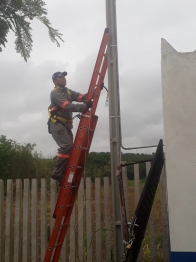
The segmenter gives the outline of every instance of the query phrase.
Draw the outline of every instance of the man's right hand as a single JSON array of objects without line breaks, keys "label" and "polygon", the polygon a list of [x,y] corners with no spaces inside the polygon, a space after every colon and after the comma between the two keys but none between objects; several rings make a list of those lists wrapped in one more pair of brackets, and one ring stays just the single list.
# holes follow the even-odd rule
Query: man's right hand
[{"label": "man's right hand", "polygon": [[87,111],[89,108],[92,108],[92,101],[90,100],[86,102]]}]

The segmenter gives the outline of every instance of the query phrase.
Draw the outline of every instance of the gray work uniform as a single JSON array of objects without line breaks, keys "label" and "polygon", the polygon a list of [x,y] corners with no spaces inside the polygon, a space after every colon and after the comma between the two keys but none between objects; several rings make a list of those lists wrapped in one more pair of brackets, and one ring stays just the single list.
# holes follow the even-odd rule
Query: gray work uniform
[{"label": "gray work uniform", "polygon": [[54,116],[56,115],[68,121],[66,122],[57,119],[55,123],[55,118],[52,117],[49,123],[50,127],[50,131],[53,138],[56,142],[59,147],[57,156],[57,160],[51,177],[55,179],[61,183],[64,175],[67,162],[70,155],[73,143],[73,135],[71,130],[73,126],[72,125],[72,112],[83,112],[87,110],[86,104],[72,104],[72,101],[83,102],[86,96],[79,93],[71,90],[65,87],[61,88],[62,87],[55,87],[51,92],[50,99],[51,97],[51,102],[50,109]]}]

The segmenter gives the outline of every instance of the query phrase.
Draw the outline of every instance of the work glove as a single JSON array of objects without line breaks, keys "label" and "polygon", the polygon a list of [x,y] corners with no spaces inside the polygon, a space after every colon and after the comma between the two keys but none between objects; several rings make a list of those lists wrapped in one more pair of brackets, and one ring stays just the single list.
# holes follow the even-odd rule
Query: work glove
[{"label": "work glove", "polygon": [[88,111],[89,108],[92,108],[92,101],[90,100],[85,103]]},{"label": "work glove", "polygon": [[86,102],[85,101],[87,97],[88,93],[84,94],[82,98],[82,102]]}]

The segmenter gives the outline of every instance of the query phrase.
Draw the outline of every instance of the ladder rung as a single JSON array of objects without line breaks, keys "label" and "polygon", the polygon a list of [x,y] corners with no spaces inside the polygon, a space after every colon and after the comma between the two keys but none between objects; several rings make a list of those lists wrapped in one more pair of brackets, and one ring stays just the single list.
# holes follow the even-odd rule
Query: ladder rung
[{"label": "ladder rung", "polygon": [[78,170],[79,169],[83,168],[83,166],[77,166]]},{"label": "ladder rung", "polygon": [[62,245],[62,243],[60,242],[58,243],[53,247],[63,246]]},{"label": "ladder rung", "polygon": [[68,225],[69,224],[65,223],[61,225],[60,228],[64,228],[63,227]]},{"label": "ladder rung", "polygon": [[88,148],[83,147],[82,149],[84,150],[88,150]]},{"label": "ladder rung", "polygon": [[77,185],[72,185],[71,188],[75,188],[79,186]]},{"label": "ladder rung", "polygon": [[82,114],[80,115],[88,118],[90,118],[90,115]]},{"label": "ladder rung", "polygon": [[66,205],[66,207],[70,207],[74,205],[72,204],[68,204],[70,205]]},{"label": "ladder rung", "polygon": [[100,95],[95,92],[93,92],[94,95],[98,96]]},{"label": "ladder rung", "polygon": [[99,72],[99,76],[103,78],[105,77],[100,73]]},{"label": "ladder rung", "polygon": [[93,132],[95,130],[92,129],[88,129],[88,131]]}]

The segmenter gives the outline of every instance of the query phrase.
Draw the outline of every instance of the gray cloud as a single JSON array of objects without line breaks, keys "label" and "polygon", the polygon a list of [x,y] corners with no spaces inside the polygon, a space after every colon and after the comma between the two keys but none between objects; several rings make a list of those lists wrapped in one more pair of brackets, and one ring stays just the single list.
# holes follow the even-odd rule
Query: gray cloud
[{"label": "gray cloud", "polygon": [[[7,46],[0,55],[0,95],[1,99],[0,108],[1,123],[0,128],[0,133],[20,143],[37,143],[37,151],[42,151],[44,155],[55,155],[57,148],[56,144],[47,132],[47,108],[49,104],[49,94],[53,87],[51,76],[54,71],[68,70],[68,87],[82,93],[87,92],[91,78],[105,24],[105,1],[87,0],[82,1],[76,0],[57,1],[47,0],[47,6],[51,22],[63,35],[64,42],[59,49],[50,41],[46,28],[36,20],[32,23],[34,44],[31,57],[27,63],[14,51],[14,34],[10,32]],[[143,2],[125,0],[117,2],[118,42],[121,115],[123,146],[135,146],[157,144],[159,139],[163,137],[162,108],[161,79],[161,70],[160,66],[161,58],[161,37],[167,39],[176,50],[184,52],[194,50],[196,45],[196,37],[194,33],[196,28],[195,19],[195,1],[184,2],[175,0],[160,2],[153,0]],[[105,105],[106,93],[104,90],[101,95],[97,111],[99,119],[91,149],[93,151],[109,151],[110,144],[109,139],[109,116],[108,109]],[[78,120],[75,120],[73,132],[76,133]],[[138,152],[145,152],[145,149]]]}]

